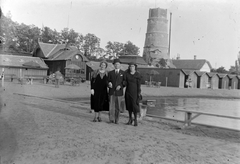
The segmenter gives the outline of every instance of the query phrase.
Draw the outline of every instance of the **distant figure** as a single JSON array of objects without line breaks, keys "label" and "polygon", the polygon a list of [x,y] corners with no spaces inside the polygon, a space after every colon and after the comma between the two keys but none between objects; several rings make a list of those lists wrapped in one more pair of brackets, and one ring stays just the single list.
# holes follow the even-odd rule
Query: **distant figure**
[{"label": "distant figure", "polygon": [[[128,125],[132,125],[132,124],[134,120],[134,126],[138,126],[137,117],[137,115],[140,111],[139,103],[142,98],[141,97],[141,76],[139,72],[137,72],[137,66],[135,63],[131,62],[130,64],[129,62],[129,67],[124,76],[124,85],[126,86],[125,97],[126,106],[126,110],[128,110],[129,116],[129,120],[127,124]],[[132,118],[132,112],[134,116],[134,119]]]},{"label": "distant figure", "polygon": [[55,74],[55,87],[58,88],[59,88],[59,82],[62,76],[62,75],[60,71],[56,71]]},{"label": "distant figure", "polygon": [[192,87],[192,79],[189,77],[186,82],[187,87],[190,88]]},{"label": "distant figure", "polygon": [[94,72],[91,81],[91,108],[94,109],[95,115],[93,121],[94,122],[100,122],[102,121],[101,116],[101,111],[108,111],[109,109],[108,89],[108,72],[106,71],[107,65],[108,65],[106,61],[102,61],[101,63],[100,61],[100,69]]},{"label": "distant figure", "polygon": [[113,64],[115,68],[115,69],[109,72],[108,77],[108,83],[110,99],[109,115],[109,119],[110,123],[113,123],[118,124],[119,119],[119,115],[121,108],[121,104],[120,104],[123,97],[123,81],[124,71],[120,69],[121,65],[121,63],[119,59],[114,59]]}]

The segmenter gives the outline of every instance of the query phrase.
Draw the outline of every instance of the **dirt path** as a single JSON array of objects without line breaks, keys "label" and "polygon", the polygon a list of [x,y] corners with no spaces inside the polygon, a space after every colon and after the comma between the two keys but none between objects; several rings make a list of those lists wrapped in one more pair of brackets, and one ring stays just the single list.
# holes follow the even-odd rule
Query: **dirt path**
[{"label": "dirt path", "polygon": [[[2,163],[29,164],[81,164],[126,164],[159,164],[222,164],[226,163],[237,164],[240,160],[240,134],[237,132],[215,128],[199,126],[195,126],[183,130],[179,129],[180,123],[163,120],[147,121],[141,121],[138,127],[124,125],[128,118],[121,116],[119,125],[111,124],[107,123],[108,119],[107,114],[103,114],[103,122],[99,123],[92,122],[93,114],[87,109],[78,104],[57,101],[13,94],[12,89],[17,92],[25,93],[30,93],[30,89],[22,89],[16,86],[16,88],[8,89],[2,95],[7,106],[3,108],[0,114],[0,154]],[[35,88],[36,94],[43,94],[42,87]],[[54,88],[48,96],[54,95]],[[50,89],[45,87],[45,92]],[[84,88],[77,88],[84,91]]]}]

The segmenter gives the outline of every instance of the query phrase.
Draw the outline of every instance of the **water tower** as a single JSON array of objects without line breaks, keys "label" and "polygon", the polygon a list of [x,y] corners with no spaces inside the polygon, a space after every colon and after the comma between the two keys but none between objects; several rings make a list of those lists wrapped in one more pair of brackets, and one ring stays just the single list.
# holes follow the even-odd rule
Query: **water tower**
[{"label": "water tower", "polygon": [[166,64],[170,61],[169,50],[169,43],[168,24],[167,13],[167,9],[155,8],[149,10],[149,17],[147,26],[147,30],[144,47],[143,52],[143,57],[148,64],[151,65],[157,66],[162,64],[160,63],[166,61],[165,65]]}]

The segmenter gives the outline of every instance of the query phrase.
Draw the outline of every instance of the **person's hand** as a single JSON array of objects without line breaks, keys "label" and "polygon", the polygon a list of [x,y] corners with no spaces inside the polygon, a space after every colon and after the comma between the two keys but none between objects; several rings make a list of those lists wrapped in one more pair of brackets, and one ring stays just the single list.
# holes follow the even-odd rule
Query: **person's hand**
[{"label": "person's hand", "polygon": [[117,91],[121,89],[121,86],[119,84],[116,89]]},{"label": "person's hand", "polygon": [[108,85],[110,89],[111,87],[112,89],[112,83],[110,81]]},{"label": "person's hand", "polygon": [[94,95],[94,89],[91,89],[91,94]]}]

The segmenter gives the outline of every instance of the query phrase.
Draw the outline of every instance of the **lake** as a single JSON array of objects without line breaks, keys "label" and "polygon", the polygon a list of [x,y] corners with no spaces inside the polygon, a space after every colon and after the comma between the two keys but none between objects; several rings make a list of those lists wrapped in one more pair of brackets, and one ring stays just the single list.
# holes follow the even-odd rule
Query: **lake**
[{"label": "lake", "polygon": [[[227,99],[205,98],[200,98],[178,97],[152,97],[148,99],[151,99],[156,100],[156,106],[154,107],[148,107],[147,115],[148,114],[155,115],[168,118],[179,120],[184,120],[184,112],[178,112],[174,110],[176,109],[189,110],[193,110],[197,111],[206,112],[222,115],[232,116],[236,116],[240,117],[240,100],[238,99]],[[240,130],[240,120],[225,118],[212,116],[200,115],[200,116],[194,119],[192,123],[197,123],[216,126],[228,128],[233,129]]]}]

